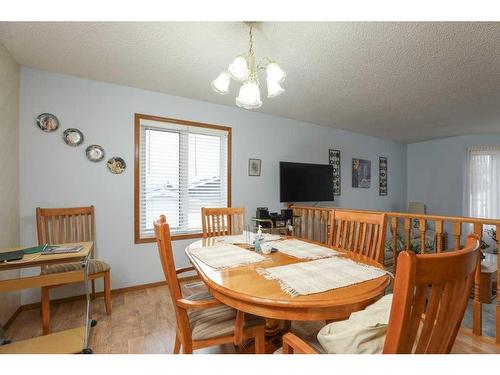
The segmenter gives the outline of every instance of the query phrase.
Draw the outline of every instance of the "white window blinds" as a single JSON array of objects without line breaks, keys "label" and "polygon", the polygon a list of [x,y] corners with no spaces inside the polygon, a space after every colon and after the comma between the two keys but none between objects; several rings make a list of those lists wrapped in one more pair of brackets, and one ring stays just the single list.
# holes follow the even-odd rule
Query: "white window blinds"
[{"label": "white window blinds", "polygon": [[153,222],[162,214],[166,215],[172,235],[193,234],[201,231],[201,207],[228,207],[228,131],[206,127],[185,125],[161,121],[155,121],[147,119],[140,119],[139,126],[139,238],[154,237]]},{"label": "white window blinds", "polygon": [[475,217],[496,219],[500,218],[500,147],[477,146],[468,148],[468,184],[469,206],[469,216]]}]

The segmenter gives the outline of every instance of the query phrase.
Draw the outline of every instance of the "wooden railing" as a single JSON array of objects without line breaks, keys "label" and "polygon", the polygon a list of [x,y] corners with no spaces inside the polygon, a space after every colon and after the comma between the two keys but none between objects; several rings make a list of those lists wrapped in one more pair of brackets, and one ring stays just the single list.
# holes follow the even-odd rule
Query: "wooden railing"
[{"label": "wooden railing", "polygon": [[[388,219],[385,266],[394,270],[397,266],[397,256],[400,251],[406,250],[421,253],[438,253],[446,251],[460,250],[468,233],[473,233],[482,239],[485,225],[496,231],[500,228],[500,220],[465,217],[432,215],[425,215],[394,212],[386,212]],[[298,217],[294,230],[294,234],[299,237],[328,243],[328,235],[333,211],[358,211],[374,213],[379,211],[360,210],[320,207],[292,206],[294,215]],[[472,330],[475,335],[482,335],[483,329],[483,308],[481,300],[481,269],[477,269],[475,278],[473,296],[474,296]],[[495,340],[500,344],[500,303],[497,296],[495,320]],[[500,283],[500,275],[498,271],[500,267],[500,258],[497,254],[496,291],[498,297],[498,290]],[[495,237],[497,248],[500,248],[500,233]]]},{"label": "wooden railing", "polygon": [[294,223],[294,236],[301,238],[313,240],[323,243],[328,243],[330,233],[329,232],[332,219],[332,209],[328,207],[317,207],[295,206],[293,207]]}]

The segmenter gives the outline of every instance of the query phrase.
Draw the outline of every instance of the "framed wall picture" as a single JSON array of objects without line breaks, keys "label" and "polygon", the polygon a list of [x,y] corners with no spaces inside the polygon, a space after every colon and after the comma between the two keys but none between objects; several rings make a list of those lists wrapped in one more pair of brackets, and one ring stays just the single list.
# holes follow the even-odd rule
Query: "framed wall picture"
[{"label": "framed wall picture", "polygon": [[329,149],[329,162],[333,167],[333,182],[334,196],[340,196],[341,194],[341,165],[340,150]]},{"label": "framed wall picture", "polygon": [[261,174],[261,159],[249,159],[248,170],[248,175],[251,176],[260,176]]},{"label": "framed wall picture", "polygon": [[387,196],[388,192],[387,180],[388,176],[387,159],[386,157],[379,157],[379,195],[382,196]]},{"label": "framed wall picture", "polygon": [[352,188],[371,188],[371,160],[356,159],[352,159]]}]

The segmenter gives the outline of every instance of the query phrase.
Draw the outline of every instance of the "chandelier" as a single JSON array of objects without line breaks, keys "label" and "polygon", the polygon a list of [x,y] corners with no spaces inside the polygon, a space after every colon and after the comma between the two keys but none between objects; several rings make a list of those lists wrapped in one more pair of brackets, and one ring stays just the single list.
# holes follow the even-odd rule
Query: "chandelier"
[{"label": "chandelier", "polygon": [[214,91],[222,95],[227,95],[231,78],[241,83],[239,94],[235,101],[237,106],[247,109],[255,109],[262,106],[262,102],[260,98],[260,85],[258,73],[265,70],[266,74],[266,78],[268,98],[276,97],[285,91],[280,84],[284,81],[286,74],[275,61],[265,57],[256,66],[253,48],[253,37],[252,30],[253,22],[245,22],[249,27],[249,48],[248,53],[237,56],[227,70],[221,73],[211,84]]}]

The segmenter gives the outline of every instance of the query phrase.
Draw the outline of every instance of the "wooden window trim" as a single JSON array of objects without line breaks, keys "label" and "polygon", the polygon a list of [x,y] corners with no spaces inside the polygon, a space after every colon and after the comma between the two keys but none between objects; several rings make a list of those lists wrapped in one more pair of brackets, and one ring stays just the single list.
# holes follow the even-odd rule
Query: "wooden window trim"
[{"label": "wooden window trim", "polygon": [[[227,197],[228,207],[231,206],[232,177],[231,173],[232,167],[232,128],[224,126],[210,124],[190,121],[163,117],[136,113],[134,115],[134,205],[134,240],[135,244],[150,243],[157,241],[154,237],[140,238],[140,214],[139,210],[140,200],[140,180],[139,171],[140,149],[140,120],[149,120],[205,128],[221,130],[228,132],[227,141],[228,142],[227,149]],[[181,234],[170,237],[173,240],[179,240],[201,238],[202,232],[197,233]]]}]

